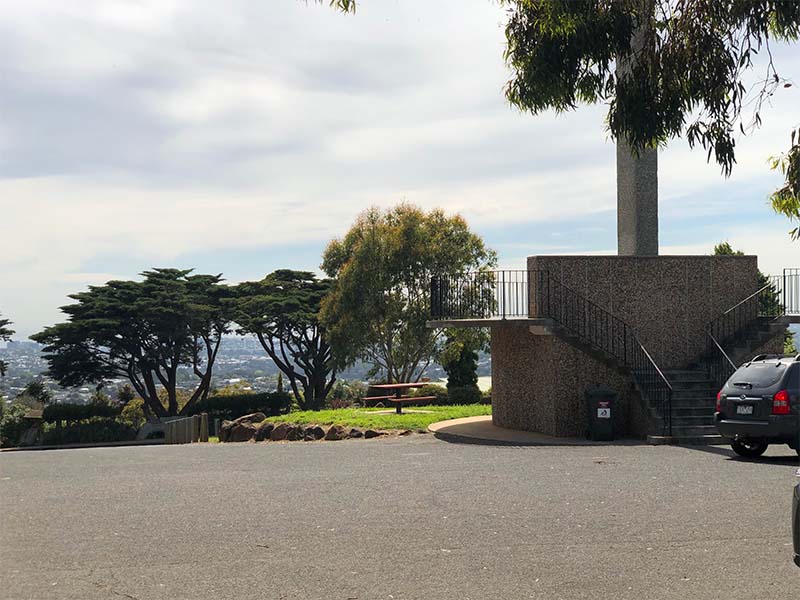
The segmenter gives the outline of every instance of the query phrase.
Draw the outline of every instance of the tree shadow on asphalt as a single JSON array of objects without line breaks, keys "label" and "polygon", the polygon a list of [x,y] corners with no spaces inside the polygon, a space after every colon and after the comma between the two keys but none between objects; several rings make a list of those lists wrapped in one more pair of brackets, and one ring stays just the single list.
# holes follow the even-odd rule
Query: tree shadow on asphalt
[{"label": "tree shadow on asphalt", "polygon": [[779,456],[763,456],[756,458],[747,458],[739,456],[730,448],[717,446],[683,446],[688,450],[713,454],[724,457],[729,461],[734,462],[755,463],[774,466],[792,466],[800,464],[800,459],[794,451],[786,447],[787,454]]}]

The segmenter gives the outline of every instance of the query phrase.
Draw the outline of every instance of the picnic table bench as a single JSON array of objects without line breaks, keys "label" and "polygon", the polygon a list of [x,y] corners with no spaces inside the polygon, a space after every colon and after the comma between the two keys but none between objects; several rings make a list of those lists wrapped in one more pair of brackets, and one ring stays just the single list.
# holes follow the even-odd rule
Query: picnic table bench
[{"label": "picnic table bench", "polygon": [[401,393],[405,390],[424,387],[428,383],[422,382],[418,383],[405,383],[383,384],[370,386],[371,388],[379,390],[384,390],[395,393],[383,396],[369,396],[361,398],[364,401],[381,401],[385,400],[395,404],[397,414],[402,414],[402,404],[407,403],[435,400],[436,396],[408,396]]}]

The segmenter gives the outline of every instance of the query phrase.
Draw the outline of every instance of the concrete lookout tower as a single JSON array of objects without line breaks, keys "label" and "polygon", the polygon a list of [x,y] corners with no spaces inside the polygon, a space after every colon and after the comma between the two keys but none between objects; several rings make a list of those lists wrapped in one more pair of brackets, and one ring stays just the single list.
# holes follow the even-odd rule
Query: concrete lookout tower
[{"label": "concrete lookout tower", "polygon": [[[526,270],[433,278],[431,286],[431,327],[490,327],[492,342],[492,420],[496,426],[560,436],[583,436],[587,429],[586,390],[600,383],[616,392],[614,431],[620,436],[706,443],[717,437],[713,419],[715,395],[732,364],[760,352],[782,352],[784,326],[773,319],[765,330],[759,309],[759,275],[756,256],[659,256],[658,189],[658,157],[655,148],[634,154],[624,138],[617,142],[617,255],[528,256]],[[633,54],[618,61],[620,78],[629,75],[647,37],[639,27],[632,40]],[[796,269],[795,281],[783,277],[783,294],[797,286],[797,312],[800,316],[800,269]]]}]

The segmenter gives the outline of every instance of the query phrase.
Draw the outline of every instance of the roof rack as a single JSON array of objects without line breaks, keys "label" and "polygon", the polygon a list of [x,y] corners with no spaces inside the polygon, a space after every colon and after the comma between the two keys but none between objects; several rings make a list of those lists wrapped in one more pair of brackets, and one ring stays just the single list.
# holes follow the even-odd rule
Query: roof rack
[{"label": "roof rack", "polygon": [[[754,362],[763,360],[776,359],[780,359],[785,357],[783,355],[775,354],[759,354],[747,362]],[[800,359],[800,355],[798,355],[798,359]]]}]

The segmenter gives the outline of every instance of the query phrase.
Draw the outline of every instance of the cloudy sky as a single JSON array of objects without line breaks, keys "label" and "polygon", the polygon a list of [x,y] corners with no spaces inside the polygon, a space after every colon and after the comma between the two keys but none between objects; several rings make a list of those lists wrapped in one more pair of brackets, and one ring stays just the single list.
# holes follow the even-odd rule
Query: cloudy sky
[{"label": "cloudy sky", "polygon": [[[525,116],[507,105],[501,90],[509,75],[502,60],[504,14],[491,0],[363,0],[357,16],[347,16],[296,0],[109,0],[0,2],[4,17],[0,23],[0,273],[0,312],[13,319],[20,338],[56,321],[67,294],[113,278],[130,278],[152,266],[194,267],[202,272],[223,272],[229,281],[256,279],[279,267],[317,270],[326,241],[341,234],[360,211],[371,205],[389,206],[402,200],[461,213],[499,253],[502,267],[522,268],[525,255],[541,253],[615,253],[615,151],[603,128],[604,106],[586,107],[566,115]],[[789,222],[770,213],[766,197],[781,179],[767,169],[766,158],[788,147],[788,130],[800,117],[800,90],[796,85],[775,97],[760,131],[739,142],[735,174],[725,181],[701,152],[690,153],[684,141],[676,141],[660,155],[661,253],[706,253],[721,239],[760,257],[761,268],[771,272],[800,262],[800,248],[788,241]],[[777,48],[776,60],[788,70],[800,63],[799,48]]]}]

